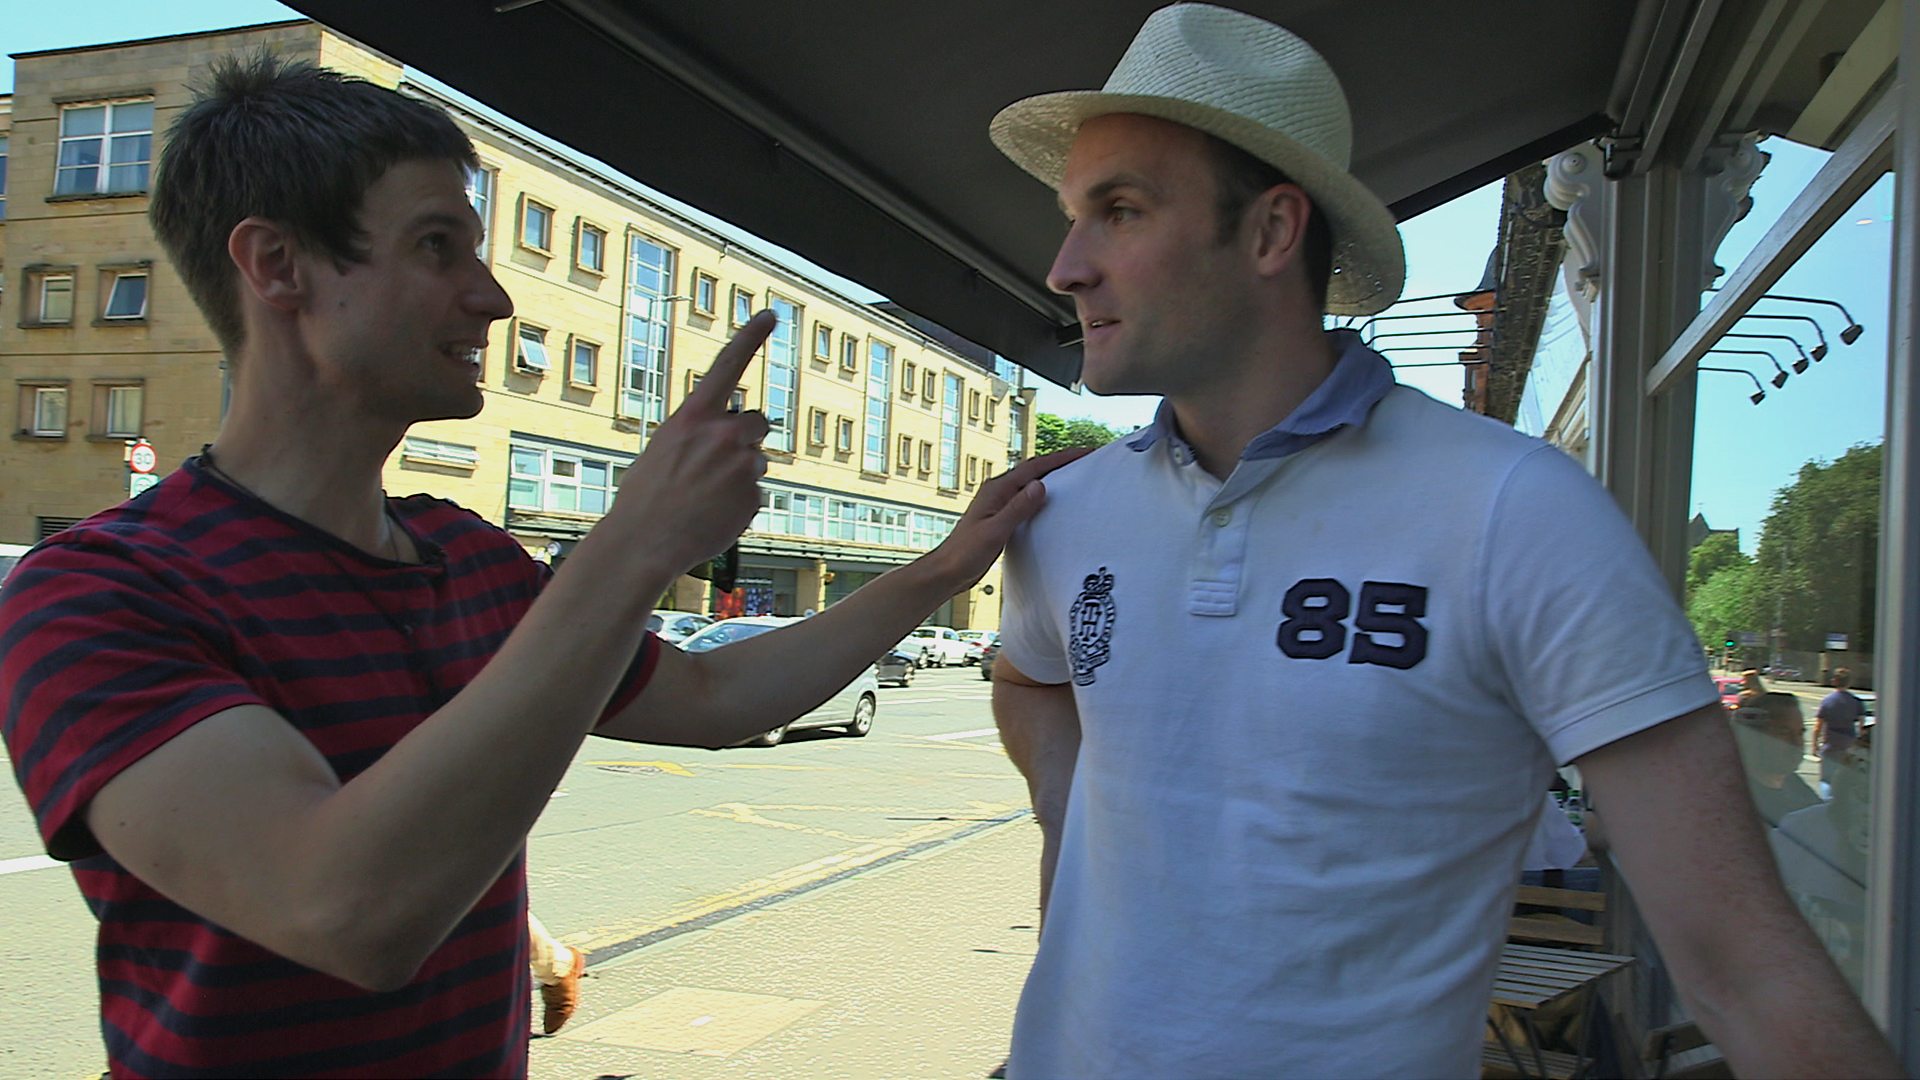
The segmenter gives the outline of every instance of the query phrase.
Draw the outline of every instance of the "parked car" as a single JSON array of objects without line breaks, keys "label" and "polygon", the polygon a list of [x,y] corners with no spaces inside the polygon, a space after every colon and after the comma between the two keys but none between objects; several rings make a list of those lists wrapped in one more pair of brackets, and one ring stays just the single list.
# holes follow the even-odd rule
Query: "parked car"
[{"label": "parked car", "polygon": [[999,636],[996,632],[991,642],[983,651],[979,664],[982,679],[991,681],[993,668],[1000,650]]},{"label": "parked car", "polygon": [[[877,709],[877,681],[874,669],[869,667],[814,711],[741,743],[770,747],[778,745],[790,730],[825,727],[841,727],[852,737],[862,737],[870,732]],[[688,637],[679,647],[689,653],[701,653],[741,641],[799,621],[795,617],[749,616],[716,621]]]},{"label": "parked car", "polygon": [[963,662],[968,665],[977,664],[986,647],[997,637],[996,632],[984,630],[958,630],[955,635],[967,645],[967,654]]},{"label": "parked car", "polygon": [[29,545],[7,544],[0,544],[0,583],[3,583],[15,564],[31,549]]},{"label": "parked car", "polygon": [[927,625],[915,629],[909,636],[908,641],[921,643],[921,655],[924,666],[962,665],[968,661],[968,646],[959,637],[957,631],[947,627]]},{"label": "parked car", "polygon": [[910,684],[919,666],[917,655],[913,655],[897,649],[887,651],[876,664],[874,670],[877,681],[881,686],[890,684],[904,687]]},{"label": "parked car", "polygon": [[678,645],[694,634],[716,622],[712,617],[695,613],[670,610],[656,610],[647,619],[647,629],[652,630],[665,642]]},{"label": "parked car", "polygon": [[1735,676],[1715,677],[1716,687],[1719,693],[1721,702],[1726,709],[1731,710],[1737,709],[1739,705],[1739,698],[1743,690],[1743,681],[1741,677]]}]

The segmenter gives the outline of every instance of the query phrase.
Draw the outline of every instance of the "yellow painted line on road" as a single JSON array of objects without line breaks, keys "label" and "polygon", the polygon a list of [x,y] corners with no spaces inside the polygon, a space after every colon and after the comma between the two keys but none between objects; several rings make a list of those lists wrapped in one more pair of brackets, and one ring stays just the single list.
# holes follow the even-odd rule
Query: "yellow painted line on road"
[{"label": "yellow painted line on road", "polygon": [[675,763],[662,761],[587,761],[584,765],[600,767],[606,766],[639,768],[647,767],[675,775],[690,777],[694,775],[692,771],[681,765]]},{"label": "yellow painted line on road", "polygon": [[[590,952],[622,943],[717,912],[787,892],[853,869],[886,859],[922,842],[979,825],[977,820],[970,818],[922,823],[886,840],[861,842],[841,852],[802,863],[675,907],[659,917],[617,926],[607,926],[564,936],[566,943]],[[993,816],[1019,809],[1024,803],[973,803],[971,814]]]},{"label": "yellow painted line on road", "polygon": [[732,763],[718,763],[706,767],[728,769],[758,770],[781,771],[828,771],[829,766],[785,764]]}]

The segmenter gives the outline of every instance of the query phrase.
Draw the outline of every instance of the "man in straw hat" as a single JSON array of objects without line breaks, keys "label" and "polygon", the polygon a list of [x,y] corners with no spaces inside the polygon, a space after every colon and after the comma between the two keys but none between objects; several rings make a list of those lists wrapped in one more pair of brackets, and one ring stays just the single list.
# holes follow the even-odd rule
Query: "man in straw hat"
[{"label": "man in straw hat", "polygon": [[1048,283],[1075,301],[1085,334],[1084,382],[1096,392],[1163,394],[1155,422],[1050,476],[1049,506],[1011,544],[994,706],[1009,754],[1027,776],[1043,833],[1043,936],[1015,1024],[1008,1076],[1470,1075],[1526,840],[1554,766],[1575,763],[1614,832],[1615,852],[1692,1012],[1741,1072],[1894,1074],[1895,1060],[1780,888],[1694,635],[1636,536],[1599,485],[1556,449],[1397,385],[1385,360],[1347,331],[1322,332],[1322,313],[1368,314],[1393,303],[1404,280],[1403,254],[1391,213],[1347,171],[1351,130],[1344,95],[1323,58],[1292,33],[1232,10],[1184,3],[1152,14],[1102,91],[1049,94],[1013,103],[993,120],[991,137],[1016,163],[1056,190],[1069,225]]}]

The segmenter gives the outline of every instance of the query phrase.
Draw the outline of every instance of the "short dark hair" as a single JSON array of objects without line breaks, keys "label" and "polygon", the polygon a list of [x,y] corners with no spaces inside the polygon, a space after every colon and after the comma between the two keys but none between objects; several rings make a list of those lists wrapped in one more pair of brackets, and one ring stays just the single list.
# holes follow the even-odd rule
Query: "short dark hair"
[{"label": "short dark hair", "polygon": [[215,60],[192,105],[172,124],[156,172],[148,215],[155,231],[227,354],[234,354],[244,339],[236,269],[226,249],[234,226],[253,215],[287,226],[304,246],[329,255],[339,264],[366,261],[365,236],[358,219],[367,189],[391,167],[407,160],[442,160],[478,167],[472,144],[444,111],[362,79],[262,51],[247,57],[227,56]]},{"label": "short dark hair", "polygon": [[[1277,185],[1295,183],[1284,172],[1242,149],[1215,136],[1202,133],[1210,153],[1217,185],[1218,241],[1226,244],[1237,232],[1241,216],[1254,198]],[[1324,313],[1332,271],[1332,243],[1329,225],[1318,205],[1310,209],[1304,241],[1304,267],[1318,310]]]}]

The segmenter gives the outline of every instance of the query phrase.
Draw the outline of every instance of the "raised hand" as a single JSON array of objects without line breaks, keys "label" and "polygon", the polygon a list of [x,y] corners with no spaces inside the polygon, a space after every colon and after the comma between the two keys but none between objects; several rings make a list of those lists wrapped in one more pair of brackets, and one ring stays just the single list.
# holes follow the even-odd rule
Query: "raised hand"
[{"label": "raised hand", "polygon": [[1058,451],[1023,462],[1011,470],[985,483],[949,536],[926,558],[938,561],[944,569],[962,581],[961,589],[978,581],[1002,551],[1015,528],[1038,512],[1046,498],[1040,478],[1092,451],[1084,448]]},{"label": "raised hand", "polygon": [[681,405],[654,433],[647,448],[627,471],[612,512],[642,531],[658,557],[670,562],[677,573],[726,548],[748,525],[759,508],[758,482],[768,469],[760,445],[770,426],[760,411],[729,412],[730,396],[777,321],[772,311],[761,311],[735,334]]}]

